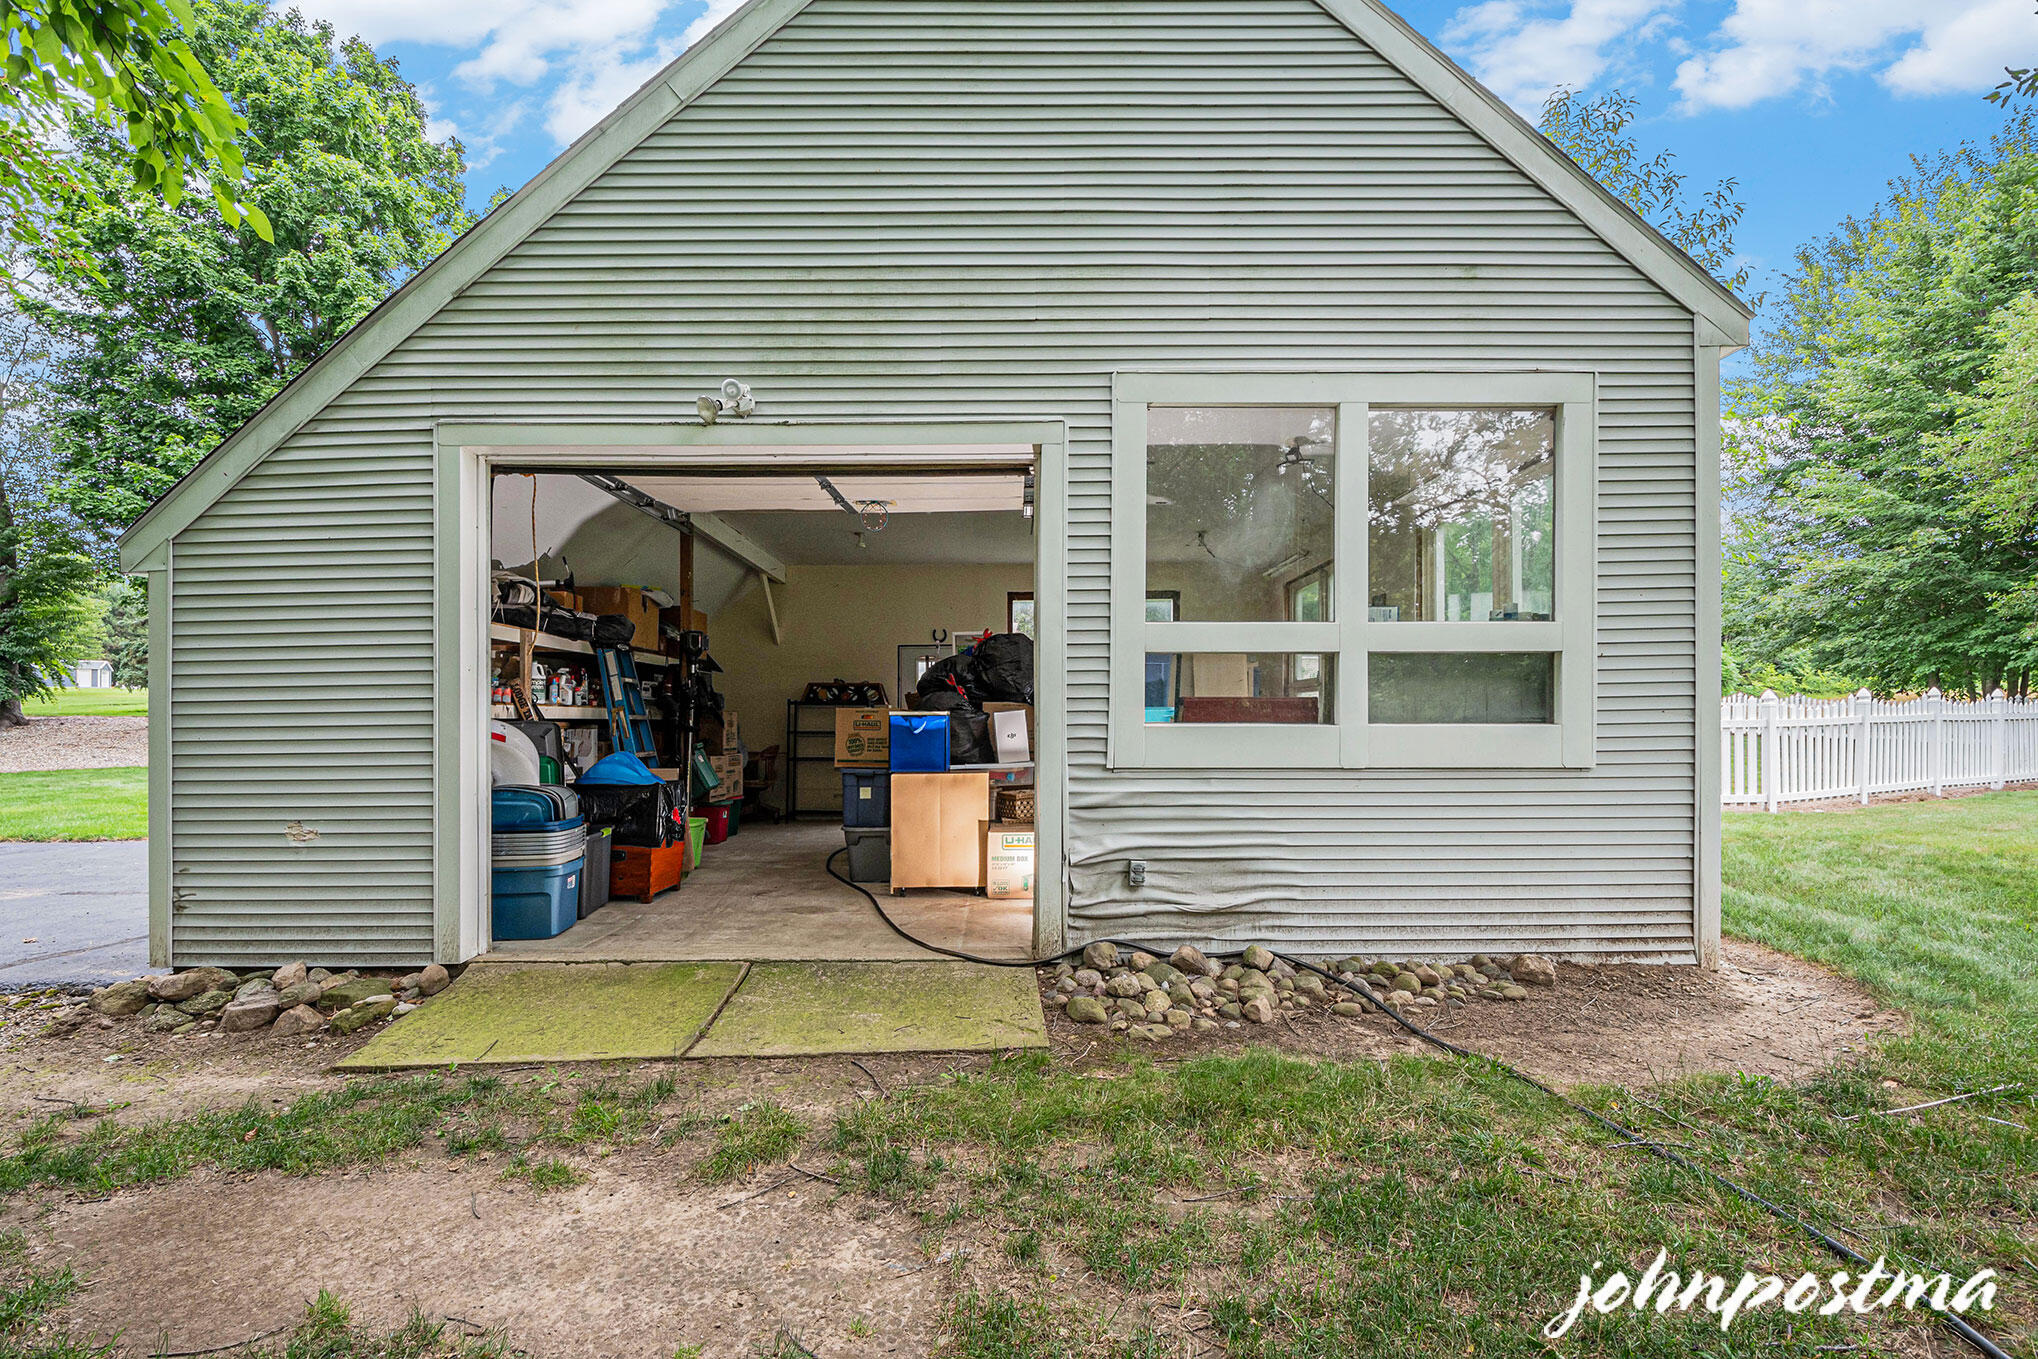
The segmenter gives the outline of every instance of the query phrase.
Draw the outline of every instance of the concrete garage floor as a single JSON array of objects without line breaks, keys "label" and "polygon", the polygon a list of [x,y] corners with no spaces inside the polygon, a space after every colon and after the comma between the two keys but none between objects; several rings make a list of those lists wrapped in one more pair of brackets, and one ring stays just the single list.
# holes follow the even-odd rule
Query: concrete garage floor
[{"label": "concrete garage floor", "polygon": [[[911,961],[938,957],[894,935],[859,893],[827,874],[827,856],[844,845],[840,825],[819,823],[747,824],[725,843],[707,848],[702,868],[650,903],[617,899],[551,940],[499,942],[484,958],[492,962],[778,961],[782,960]],[[869,885],[901,927],[931,942],[986,957],[1019,960],[1031,956],[1032,902],[1025,900],[991,900],[969,893],[918,889],[894,898],[883,883]],[[846,874],[846,855],[836,866]]]}]

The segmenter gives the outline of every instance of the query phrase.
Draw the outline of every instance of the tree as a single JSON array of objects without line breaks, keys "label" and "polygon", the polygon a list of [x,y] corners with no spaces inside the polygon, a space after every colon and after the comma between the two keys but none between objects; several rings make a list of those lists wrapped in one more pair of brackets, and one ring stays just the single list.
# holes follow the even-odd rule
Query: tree
[{"label": "tree", "polygon": [[2015,413],[1990,411],[1997,395],[2013,390],[2030,361],[2013,353],[2029,323],[2024,300],[2038,282],[2038,151],[2029,114],[2019,115],[1985,148],[1964,148],[1916,167],[1874,212],[1800,251],[1772,321],[1751,351],[1751,372],[1728,387],[1728,440],[1740,502],[1727,578],[1727,644],[1751,659],[1870,675],[1886,690],[1927,686],[1978,694],[1998,686],[2027,693],[2038,650],[2030,609],[2038,546],[2004,465],[2017,446]]},{"label": "tree", "polygon": [[463,204],[464,155],[458,141],[434,142],[417,92],[363,42],[337,42],[331,26],[271,12],[253,0],[196,0],[189,43],[245,124],[248,195],[266,204],[273,240],[186,204],[174,206],[134,189],[117,137],[81,118],[73,121],[79,173],[99,199],[76,217],[76,230],[98,269],[32,309],[59,344],[50,368],[53,438],[62,469],[61,496],[91,530],[105,535],[125,527],[207,452],[472,221]]},{"label": "tree", "polygon": [[105,603],[105,657],[114,667],[114,684],[124,688],[144,688],[148,683],[148,622],[146,585],[139,581],[126,578],[114,578],[101,593]]},{"label": "tree", "polygon": [[1629,130],[1634,121],[1639,100],[1616,90],[1590,100],[1574,89],[1560,88],[1545,101],[1537,129],[1612,194],[1623,201],[1728,288],[1738,292],[1752,276],[1746,263],[1735,268],[1734,233],[1746,205],[1736,197],[1738,180],[1725,178],[1694,202],[1686,195],[1686,177],[1673,169],[1674,155],[1666,149],[1649,158]]},{"label": "tree", "polygon": [[62,543],[40,542],[12,519],[5,498],[0,496],[0,729],[25,723],[21,702],[49,694],[65,663],[96,647],[91,632],[98,619],[85,594],[94,570],[90,560]]},{"label": "tree", "polygon": [[0,0],[0,192],[0,229],[12,244],[39,249],[47,269],[89,270],[82,244],[61,217],[90,199],[89,191],[74,173],[62,148],[67,115],[119,126],[130,183],[175,205],[192,179],[204,183],[224,220],[268,232],[264,214],[237,198],[242,168],[236,138],[244,125],[182,37],[194,21],[186,0]]}]

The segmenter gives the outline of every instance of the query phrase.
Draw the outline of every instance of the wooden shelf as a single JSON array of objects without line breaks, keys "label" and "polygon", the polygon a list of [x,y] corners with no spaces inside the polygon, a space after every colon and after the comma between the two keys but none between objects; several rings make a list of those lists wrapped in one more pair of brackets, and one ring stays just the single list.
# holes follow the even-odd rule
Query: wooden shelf
[{"label": "wooden shelf", "polygon": [[[592,656],[593,650],[588,642],[553,636],[542,632],[534,632],[534,651]],[[513,626],[491,622],[491,643],[515,645],[519,643],[521,630]],[[633,656],[640,665],[670,666],[680,664],[680,658],[668,656],[659,653],[633,648]]]},{"label": "wooden shelf", "polygon": [[[608,709],[603,706],[560,706],[539,704],[539,709],[545,720],[583,721],[607,721]],[[492,705],[492,715],[499,719],[516,719],[517,713],[514,705]]]}]

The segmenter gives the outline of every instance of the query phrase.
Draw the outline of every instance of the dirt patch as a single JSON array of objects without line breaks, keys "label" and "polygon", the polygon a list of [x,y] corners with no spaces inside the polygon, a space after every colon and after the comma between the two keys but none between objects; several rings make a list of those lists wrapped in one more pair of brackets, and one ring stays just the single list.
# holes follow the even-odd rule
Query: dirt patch
[{"label": "dirt patch", "polygon": [[[2038,789],[2038,782],[2007,782],[2001,790],[1982,785],[1946,789],[1938,795],[1922,790],[1874,795],[1870,803],[1864,806],[1857,797],[1782,803],[1778,812],[1856,812],[1883,806],[1948,800],[1983,795],[1999,791],[2025,791]],[[1725,808],[1728,812],[1749,813],[1763,811],[1759,806],[1739,804]]]},{"label": "dirt patch", "polygon": [[[1807,1075],[1860,1049],[1866,1036],[1900,1024],[1901,1013],[1884,1009],[1861,987],[1823,968],[1751,943],[1726,939],[1719,970],[1647,964],[1584,966],[1559,962],[1556,986],[1531,989],[1523,1002],[1479,1000],[1461,1009],[1409,1011],[1410,1020],[1463,1047],[1502,1059],[1554,1085],[1613,1083],[1633,1085],[1700,1072],[1732,1071],[1786,1078]],[[1149,1049],[1165,1057],[1270,1044],[1299,1055],[1348,1060],[1397,1054],[1444,1055],[1378,1014],[1343,1020],[1320,1010],[1307,1010],[1270,1024],[1175,1036]],[[1068,1020],[1050,1008],[1050,1037],[1061,1051],[1081,1051],[1093,1043],[1129,1041]]]},{"label": "dirt patch", "polygon": [[146,766],[148,759],[148,719],[144,716],[75,716],[71,717],[31,717],[20,727],[0,728],[0,773]]},{"label": "dirt patch", "polygon": [[[913,1221],[903,1213],[838,1202],[831,1186],[803,1180],[771,1188],[783,1168],[747,1185],[711,1186],[680,1182],[680,1156],[640,1150],[594,1166],[583,1186],[544,1194],[499,1179],[499,1166],[444,1162],[341,1176],[225,1178],[209,1174],[100,1201],[58,1200],[30,1231],[39,1264],[71,1264],[89,1284],[66,1318],[99,1335],[125,1331],[122,1355],[231,1345],[294,1322],[321,1287],[351,1302],[357,1322],[393,1329],[416,1307],[433,1317],[506,1328],[520,1349],[551,1357],[667,1354],[690,1343],[709,1356],[749,1355],[784,1328],[813,1350],[844,1357],[929,1353],[940,1321],[944,1266],[925,1258]],[[164,1251],[146,1248],[150,1224],[164,1224]]]}]

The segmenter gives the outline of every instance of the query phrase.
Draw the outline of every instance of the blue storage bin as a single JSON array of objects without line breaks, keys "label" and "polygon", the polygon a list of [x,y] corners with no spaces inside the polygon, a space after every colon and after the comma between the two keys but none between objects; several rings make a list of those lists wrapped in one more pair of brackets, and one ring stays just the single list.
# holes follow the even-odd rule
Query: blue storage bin
[{"label": "blue storage bin", "polygon": [[585,860],[578,856],[558,864],[534,866],[496,867],[492,870],[492,933],[495,940],[549,939],[575,924],[579,914],[580,886]]},{"label": "blue storage bin", "polygon": [[893,713],[890,720],[890,769],[895,772],[936,773],[950,771],[949,714],[945,713]]},{"label": "blue storage bin", "polygon": [[888,771],[868,769],[842,769],[843,823],[845,827],[879,828],[889,826],[889,791],[890,775]]}]

